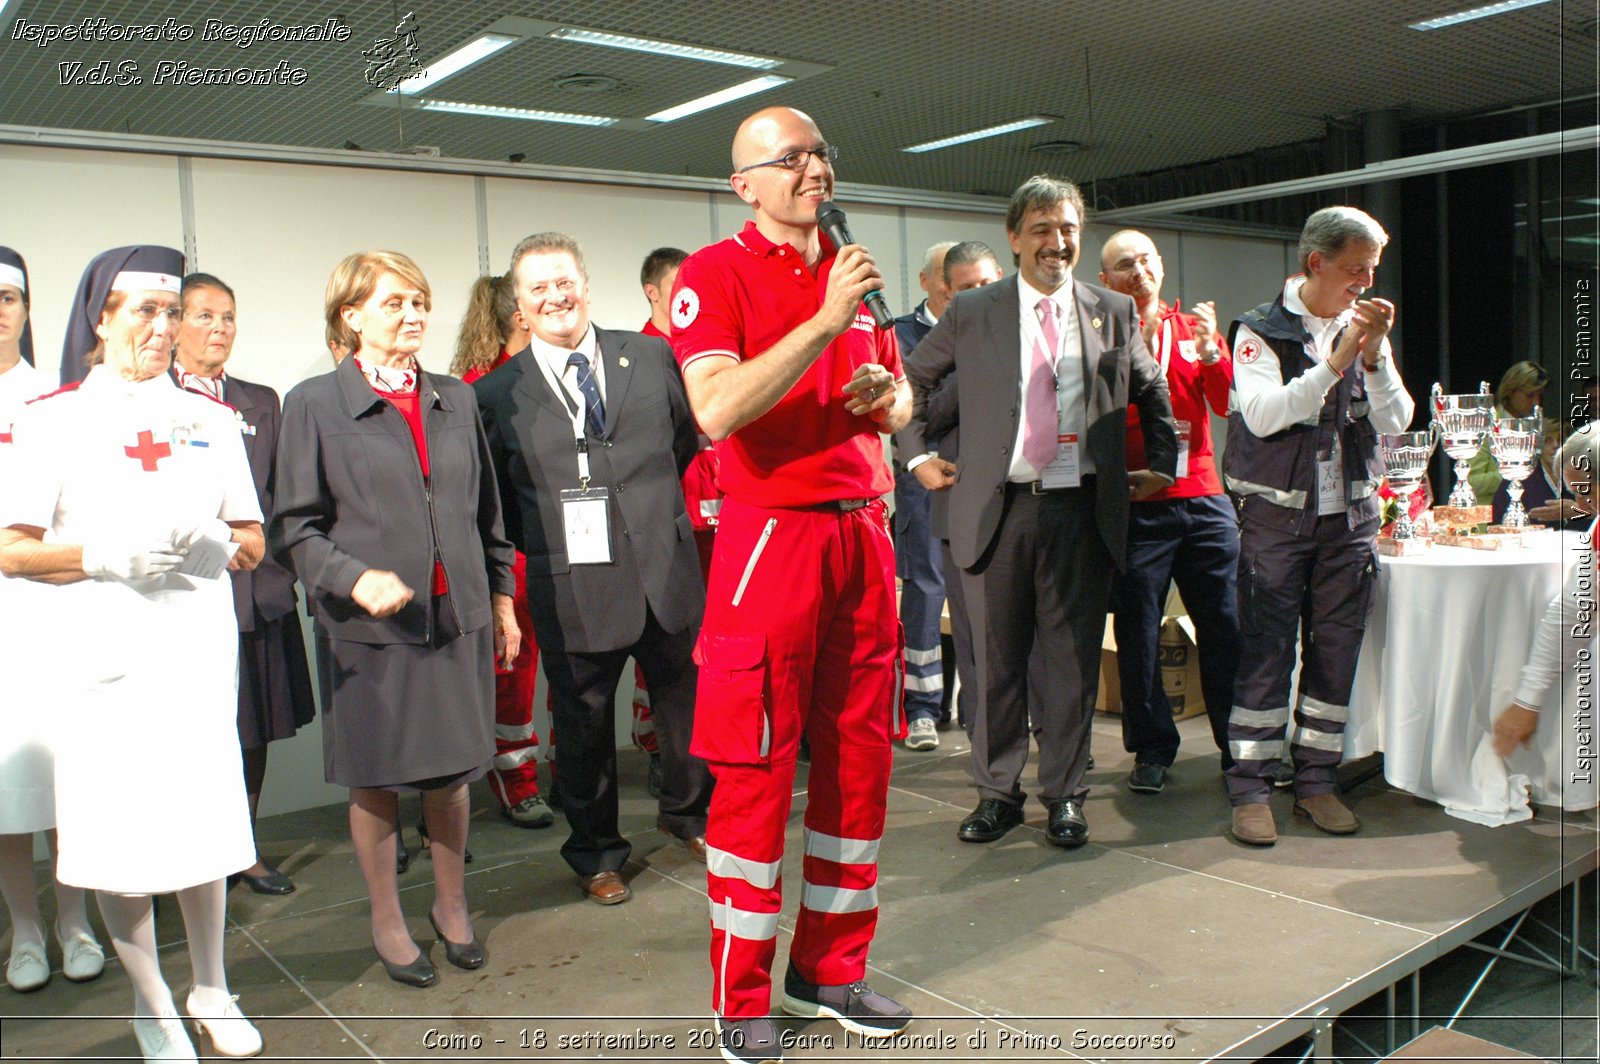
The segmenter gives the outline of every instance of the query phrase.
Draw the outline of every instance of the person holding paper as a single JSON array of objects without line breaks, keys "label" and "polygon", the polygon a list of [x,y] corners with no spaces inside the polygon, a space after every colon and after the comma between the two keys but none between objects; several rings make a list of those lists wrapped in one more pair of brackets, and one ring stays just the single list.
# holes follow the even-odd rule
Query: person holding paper
[{"label": "person holding paper", "polygon": [[614,706],[618,684],[630,655],[650,678],[652,708],[664,771],[656,825],[704,861],[706,813],[711,795],[710,770],[689,752],[698,671],[691,656],[705,604],[697,551],[679,480],[697,450],[697,432],[670,345],[659,338],[595,328],[589,321],[589,278],[579,244],[564,233],[539,233],[523,239],[513,251],[510,266],[519,309],[533,336],[527,348],[474,386],[498,480],[509,537],[526,556],[528,602],[551,690],[553,730],[559,737],[561,803],[572,832],[561,849],[588,899],[604,906],[626,902],[632,893],[620,874],[632,848],[619,832]]},{"label": "person holding paper", "polygon": [[395,860],[399,793],[419,791],[432,848],[435,895],[428,917],[451,965],[476,970],[487,960],[469,917],[464,878],[470,783],[484,775],[494,754],[494,661],[508,668],[521,647],[513,606],[513,549],[503,536],[498,492],[469,386],[452,377],[427,373],[418,364],[432,301],[428,282],[412,259],[390,250],[350,254],[333,269],[324,299],[327,324],[350,354],[330,373],[301,382],[285,396],[277,465],[277,490],[269,530],[273,554],[296,573],[311,599],[322,634],[317,663],[324,696],[323,741],[326,780],[350,788],[349,814],[354,848],[370,895],[372,943],[391,980],[430,987],[438,973],[410,936],[400,904]]},{"label": "person holding paper", "polygon": [[[182,253],[158,246],[114,248],[93,260],[81,280],[70,318],[63,361],[88,361],[86,379],[32,403],[14,425],[4,493],[0,493],[0,572],[56,586],[40,597],[35,616],[40,632],[80,631],[91,622],[99,638],[36,644],[41,653],[57,655],[38,693],[50,699],[61,729],[55,746],[81,755],[56,759],[55,799],[60,848],[57,874],[64,883],[98,890],[100,911],[134,990],[134,1035],[146,1059],[193,1061],[196,1057],[158,962],[150,894],[177,892],[195,981],[184,1008],[209,1034],[218,1055],[246,1056],[261,1052],[262,1038],[233,1001],[223,969],[224,879],[256,860],[236,729],[237,632],[228,581],[194,574],[191,556],[221,553],[234,571],[254,568],[264,553],[259,509],[234,412],[215,400],[178,389],[167,375],[178,326]],[[94,735],[96,749],[114,751],[120,775],[114,801],[106,801],[104,762],[77,747],[81,735]],[[181,654],[168,644],[172,632],[184,633]]]},{"label": "person holding paper", "polygon": [[[240,669],[238,726],[253,825],[266,772],[268,742],[289,738],[314,718],[315,705],[293,575],[268,557],[253,570],[237,570],[230,575],[240,635]],[[269,514],[275,487],[275,463],[280,417],[279,395],[272,388],[234,376],[225,370],[237,335],[235,295],[226,283],[210,274],[192,273],[183,279],[180,295],[183,312],[171,374],[179,387],[224,402],[233,408],[262,510]],[[231,879],[230,884],[242,880],[255,894],[282,895],[294,892],[294,883],[257,853],[256,863]]]}]

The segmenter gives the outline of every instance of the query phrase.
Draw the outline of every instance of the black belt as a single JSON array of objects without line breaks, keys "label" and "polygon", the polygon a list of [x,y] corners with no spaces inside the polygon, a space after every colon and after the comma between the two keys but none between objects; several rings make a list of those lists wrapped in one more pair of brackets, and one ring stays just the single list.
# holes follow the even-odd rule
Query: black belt
[{"label": "black belt", "polygon": [[862,509],[870,505],[877,500],[873,498],[863,498],[861,499],[851,499],[831,500],[821,505],[826,509],[835,509],[847,513]]},{"label": "black belt", "polygon": [[1041,481],[1021,482],[1006,481],[1007,490],[1038,496],[1055,495],[1071,491],[1082,490],[1091,486],[1094,474],[1089,474],[1082,477],[1077,487],[1048,488],[1043,486]]}]

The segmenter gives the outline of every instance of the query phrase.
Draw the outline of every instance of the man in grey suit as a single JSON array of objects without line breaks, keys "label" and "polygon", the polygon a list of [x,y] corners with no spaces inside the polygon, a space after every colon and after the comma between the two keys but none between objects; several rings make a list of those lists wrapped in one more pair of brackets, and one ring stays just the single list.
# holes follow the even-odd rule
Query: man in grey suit
[{"label": "man in grey suit", "polygon": [[[1029,746],[1028,663],[1031,648],[1048,680],[1033,708],[1040,746],[1040,797],[1048,808],[1047,840],[1068,849],[1087,842],[1083,785],[1112,567],[1124,563],[1129,502],[1173,483],[1178,448],[1165,382],[1142,339],[1131,298],[1073,280],[1084,218],[1083,196],[1071,182],[1041,174],[1026,181],[1013,195],[1005,223],[1019,275],[957,296],[906,365],[914,393],[913,419],[900,437],[907,464],[931,490],[949,490],[949,538],[970,614],[980,692],[972,734],[974,778],[981,800],[957,831],[962,841],[993,842],[1023,820],[1021,777]],[[924,453],[928,397],[947,376],[959,369],[960,465]],[[1145,426],[1150,470],[1126,470],[1126,410],[1131,400]]]},{"label": "man in grey suit", "polygon": [[698,674],[691,657],[705,603],[692,525],[685,511],[679,478],[697,449],[697,433],[671,347],[658,338],[591,327],[587,273],[577,241],[558,232],[524,238],[511,255],[517,303],[533,334],[528,349],[474,385],[497,475],[509,537],[527,557],[528,602],[553,699],[553,731],[558,744],[562,806],[573,832],[561,851],[592,901],[613,905],[632,896],[620,873],[632,848],[619,834],[614,699],[625,662],[633,656],[649,676],[664,775],[657,827],[680,840],[702,862],[711,780],[706,764],[688,754]]}]

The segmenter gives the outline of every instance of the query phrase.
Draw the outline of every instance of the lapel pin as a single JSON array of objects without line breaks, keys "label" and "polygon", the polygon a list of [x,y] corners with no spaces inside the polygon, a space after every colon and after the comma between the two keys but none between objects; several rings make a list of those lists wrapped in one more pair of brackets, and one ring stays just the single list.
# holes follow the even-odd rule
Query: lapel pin
[{"label": "lapel pin", "polygon": [[627,368],[630,364],[629,359],[625,356],[619,358],[618,363],[620,367]]},{"label": "lapel pin", "polygon": [[1097,316],[1091,319],[1091,324],[1093,328],[1098,329],[1102,326],[1102,319]]}]

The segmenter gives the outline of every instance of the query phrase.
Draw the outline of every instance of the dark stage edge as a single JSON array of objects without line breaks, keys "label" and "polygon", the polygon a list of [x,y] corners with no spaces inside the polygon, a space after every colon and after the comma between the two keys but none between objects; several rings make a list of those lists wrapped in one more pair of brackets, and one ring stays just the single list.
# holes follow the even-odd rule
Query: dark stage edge
[{"label": "dark stage edge", "polygon": [[[1545,810],[1533,821],[1495,829],[1473,825],[1372,778],[1347,796],[1363,825],[1355,837],[1329,837],[1291,814],[1287,791],[1272,799],[1281,841],[1267,851],[1243,847],[1228,838],[1229,810],[1204,719],[1181,722],[1186,747],[1159,797],[1130,793],[1116,717],[1097,717],[1087,847],[1062,852],[1043,841],[1044,806],[1030,800],[1027,823],[994,845],[960,844],[954,830],[974,802],[964,737],[950,729],[935,752],[896,751],[879,887],[882,912],[868,979],[918,1014],[902,1042],[867,1046],[830,1021],[782,1020],[790,1060],[1182,1061],[1265,1058],[1597,867],[1595,816]],[[228,965],[233,990],[266,1037],[264,1060],[720,1060],[707,1041],[710,983],[704,868],[655,828],[642,754],[622,752],[623,828],[634,844],[631,903],[605,908],[586,902],[557,852],[566,830],[523,831],[498,818],[484,789],[476,788],[468,895],[491,962],[476,973],[448,967],[427,923],[431,866],[421,854],[400,881],[413,932],[440,968],[440,984],[421,992],[388,982],[370,947],[365,897],[339,805],[263,820],[262,850],[300,885],[296,895],[268,899],[236,887],[229,900]],[[114,960],[100,981],[74,986],[57,975],[44,991],[22,996],[0,988],[0,1060],[139,1059],[130,1024],[131,989]],[[168,898],[157,923],[164,967],[180,1006],[191,982],[176,905]],[[784,864],[786,900],[777,964],[780,977],[799,894],[803,765]],[[1556,999],[1579,1031],[1596,1027],[1592,967]],[[413,799],[401,803],[410,824],[418,817]]]}]

